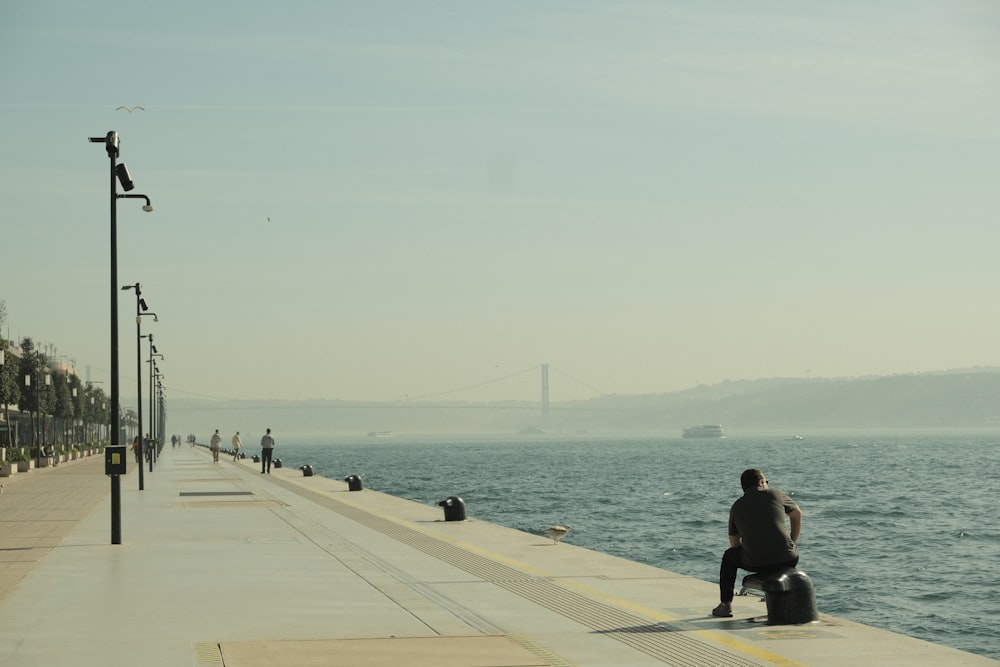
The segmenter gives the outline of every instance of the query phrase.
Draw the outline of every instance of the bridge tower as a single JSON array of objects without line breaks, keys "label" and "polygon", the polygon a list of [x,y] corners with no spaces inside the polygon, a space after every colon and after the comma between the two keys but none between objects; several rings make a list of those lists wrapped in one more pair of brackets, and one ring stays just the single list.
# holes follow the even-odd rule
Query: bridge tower
[{"label": "bridge tower", "polygon": [[549,420],[549,365],[545,363],[541,365],[541,419],[543,425],[547,425]]}]

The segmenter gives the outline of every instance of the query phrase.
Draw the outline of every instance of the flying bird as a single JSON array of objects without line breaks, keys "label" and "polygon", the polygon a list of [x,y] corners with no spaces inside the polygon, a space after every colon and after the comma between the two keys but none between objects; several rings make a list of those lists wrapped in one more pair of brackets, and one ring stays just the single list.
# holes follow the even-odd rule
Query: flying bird
[{"label": "flying bird", "polygon": [[559,540],[566,536],[570,529],[570,526],[554,525],[546,528],[544,532],[546,536],[547,536],[553,540],[553,544],[557,544]]},{"label": "flying bird", "polygon": [[134,110],[140,110],[145,111],[144,107],[140,106],[135,106],[131,107],[125,106],[118,106],[115,111],[123,109],[127,111],[131,114]]}]

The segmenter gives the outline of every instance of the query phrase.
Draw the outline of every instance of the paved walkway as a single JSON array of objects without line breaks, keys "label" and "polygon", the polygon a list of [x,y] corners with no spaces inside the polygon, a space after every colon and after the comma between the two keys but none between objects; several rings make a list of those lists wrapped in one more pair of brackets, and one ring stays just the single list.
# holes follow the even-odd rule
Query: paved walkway
[{"label": "paved walkway", "polygon": [[443,521],[442,508],[414,503],[369,490],[350,492],[344,483],[279,468],[264,476],[251,461],[213,463],[207,449],[186,447],[166,450],[140,493],[134,469],[122,481],[122,545],[110,545],[110,484],[100,456],[6,480],[0,509],[0,666],[86,666],[305,667],[324,665],[435,667],[649,667],[655,665],[800,666],[839,667],[888,664],[996,666],[997,662],[830,617],[810,625],[777,627],[760,622],[765,607],[753,598],[736,598],[734,619],[715,619],[707,615],[717,596],[717,585],[479,521]]}]

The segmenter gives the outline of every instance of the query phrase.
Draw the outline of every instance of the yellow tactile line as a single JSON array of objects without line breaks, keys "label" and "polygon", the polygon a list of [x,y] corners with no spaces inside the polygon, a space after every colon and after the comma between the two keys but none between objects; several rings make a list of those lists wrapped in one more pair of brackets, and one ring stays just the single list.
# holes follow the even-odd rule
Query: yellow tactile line
[{"label": "yellow tactile line", "polygon": [[[609,595],[601,591],[568,579],[561,578],[551,573],[454,538],[435,533],[436,538],[488,559],[499,562],[535,577],[544,578],[589,597],[597,598],[609,604],[650,618],[658,622],[671,623],[681,619],[658,610],[646,607],[621,598]],[[691,634],[760,660],[784,667],[809,667],[804,664],[734,638],[715,630],[690,630]],[[408,529],[414,530],[412,523],[341,498],[328,496],[332,500]]]},{"label": "yellow tactile line", "polygon": [[556,653],[536,639],[519,634],[505,635],[508,640],[531,653],[540,659],[545,660],[548,667],[579,667],[578,663],[573,662]]},{"label": "yellow tactile line", "polygon": [[196,663],[196,667],[224,667],[224,662],[219,644],[214,642],[197,642],[194,646]]}]

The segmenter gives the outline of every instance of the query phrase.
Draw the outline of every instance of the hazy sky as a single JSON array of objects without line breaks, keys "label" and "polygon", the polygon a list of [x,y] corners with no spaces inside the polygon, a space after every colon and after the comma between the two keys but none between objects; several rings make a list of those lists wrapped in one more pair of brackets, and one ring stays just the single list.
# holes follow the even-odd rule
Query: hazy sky
[{"label": "hazy sky", "polygon": [[[88,139],[116,129],[138,192],[152,197],[154,214],[125,199],[118,206],[119,285],[139,282],[158,323],[143,317],[143,331],[153,331],[169,397],[397,399],[436,395],[458,400],[537,399],[539,364],[550,363],[552,401],[608,394],[664,392],[727,379],[887,374],[1000,364],[1000,256],[1000,5],[987,0],[699,3],[674,1],[448,2],[6,0],[0,8],[0,215],[3,221],[0,294],[9,314],[6,335],[49,343],[106,387],[110,368],[108,156]],[[135,297],[122,291],[120,299],[122,398],[135,395]]]}]

